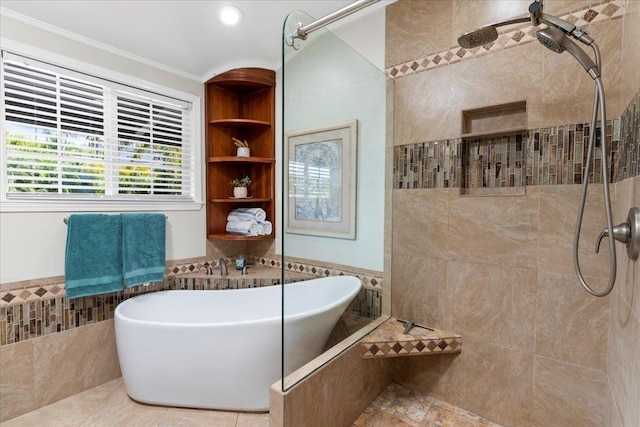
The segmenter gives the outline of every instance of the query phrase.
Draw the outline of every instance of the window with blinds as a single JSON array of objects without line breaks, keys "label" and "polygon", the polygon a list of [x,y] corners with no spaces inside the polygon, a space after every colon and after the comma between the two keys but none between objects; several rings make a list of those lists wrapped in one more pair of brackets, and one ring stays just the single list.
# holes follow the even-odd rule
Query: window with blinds
[{"label": "window with blinds", "polygon": [[9,53],[3,51],[2,74],[3,174],[5,198],[44,198],[48,197],[107,200],[194,200],[194,139],[192,133],[193,121],[191,104],[187,102]]}]

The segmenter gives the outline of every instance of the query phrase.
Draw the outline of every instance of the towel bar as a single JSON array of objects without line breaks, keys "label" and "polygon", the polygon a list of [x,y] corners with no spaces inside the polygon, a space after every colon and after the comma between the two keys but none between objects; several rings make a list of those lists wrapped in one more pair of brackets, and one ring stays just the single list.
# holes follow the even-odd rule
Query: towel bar
[{"label": "towel bar", "polygon": [[[68,224],[68,222],[69,218],[67,217],[66,216],[63,220],[64,223],[67,224]],[[165,214],[165,219],[169,220],[168,219],[168,218]]]}]

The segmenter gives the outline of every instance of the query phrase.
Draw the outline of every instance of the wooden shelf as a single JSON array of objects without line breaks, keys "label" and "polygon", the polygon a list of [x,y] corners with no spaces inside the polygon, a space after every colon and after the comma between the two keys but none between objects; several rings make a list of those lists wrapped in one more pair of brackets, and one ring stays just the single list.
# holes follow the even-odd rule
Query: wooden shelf
[{"label": "wooden shelf", "polygon": [[225,233],[226,234],[219,233],[214,234],[209,234],[206,238],[213,240],[239,241],[263,240],[273,239],[273,235],[251,236],[251,237],[240,235]]},{"label": "wooden shelf", "polygon": [[[274,239],[275,229],[271,235],[251,237],[226,233],[227,216],[231,210],[240,206],[251,207],[259,207],[266,212],[266,219],[276,225],[275,172],[275,71],[259,68],[239,68],[216,75],[205,83],[205,115],[207,123],[205,144],[207,167],[206,171],[207,199],[206,209],[207,239],[231,241],[244,241]],[[233,193],[228,181],[248,176],[253,180],[248,192],[255,198],[238,199],[228,198]],[[237,150],[233,139],[247,140],[252,157],[238,157],[234,155]]]},{"label": "wooden shelf", "polygon": [[246,127],[267,127],[271,126],[271,123],[265,121],[248,119],[217,119],[215,120],[210,120],[208,124],[215,125],[219,125],[233,127],[241,128]]},{"label": "wooden shelf", "polygon": [[215,198],[210,200],[211,203],[247,203],[245,204],[253,203],[257,203],[270,202],[273,200],[269,198]]},{"label": "wooden shelf", "polygon": [[207,158],[207,163],[226,163],[224,162],[233,163],[255,163],[270,164],[275,163],[275,159],[271,158],[259,157],[249,157],[227,156],[216,156]]}]

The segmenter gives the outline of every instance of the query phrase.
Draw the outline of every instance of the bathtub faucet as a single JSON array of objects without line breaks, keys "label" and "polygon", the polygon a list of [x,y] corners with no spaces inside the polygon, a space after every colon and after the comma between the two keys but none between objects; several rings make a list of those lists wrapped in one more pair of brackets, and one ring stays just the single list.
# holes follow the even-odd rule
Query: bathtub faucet
[{"label": "bathtub faucet", "polygon": [[225,259],[221,257],[219,259],[218,257],[215,267],[220,267],[220,275],[222,276],[226,276],[228,275],[227,264]]}]

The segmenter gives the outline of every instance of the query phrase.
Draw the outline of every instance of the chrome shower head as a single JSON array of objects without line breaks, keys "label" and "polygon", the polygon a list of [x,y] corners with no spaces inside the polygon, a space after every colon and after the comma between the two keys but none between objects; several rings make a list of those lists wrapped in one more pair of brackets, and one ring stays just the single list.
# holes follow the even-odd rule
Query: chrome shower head
[{"label": "chrome shower head", "polygon": [[461,47],[468,49],[478,47],[495,41],[498,37],[497,27],[530,21],[530,14],[524,14],[511,18],[490,24],[465,33],[459,36],[458,42]]},{"label": "chrome shower head", "polygon": [[536,35],[538,40],[542,45],[555,52],[560,54],[566,51],[576,58],[594,80],[600,75],[597,67],[590,57],[571,40],[567,37],[563,31],[554,27],[549,27],[537,31]]},{"label": "chrome shower head", "polygon": [[536,31],[536,36],[538,40],[542,45],[551,50],[559,54],[563,53],[565,50],[565,48],[560,37],[564,38],[564,34],[550,27],[550,28]]},{"label": "chrome shower head", "polygon": [[495,27],[490,25],[473,30],[465,33],[459,36],[458,41],[459,45],[464,48],[472,48],[484,45],[490,43],[494,41],[498,38],[498,33]]}]

